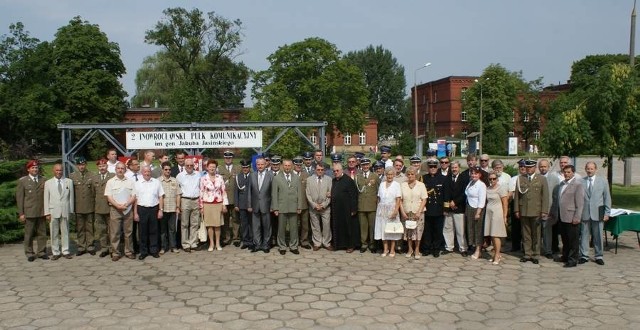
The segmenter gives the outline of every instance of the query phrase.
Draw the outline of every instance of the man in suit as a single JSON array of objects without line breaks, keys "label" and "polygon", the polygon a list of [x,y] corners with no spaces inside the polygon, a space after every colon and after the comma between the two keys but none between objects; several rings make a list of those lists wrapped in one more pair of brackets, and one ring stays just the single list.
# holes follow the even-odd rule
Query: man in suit
[{"label": "man in suit", "polygon": [[333,251],[331,244],[332,235],[330,225],[330,208],[331,178],[324,174],[326,170],[323,164],[315,164],[315,175],[307,179],[306,197],[309,204],[310,214],[310,220],[312,232],[313,250],[317,252],[322,245],[329,250]]},{"label": "man in suit", "polygon": [[[38,257],[47,260],[46,245],[47,239],[44,212],[44,190],[45,180],[43,176],[39,175],[39,163],[35,160],[30,160],[26,166],[28,174],[19,179],[16,189],[16,204],[20,222],[25,224],[24,233],[24,248],[26,257],[29,262],[33,262]],[[33,244],[34,238],[37,243],[37,252],[34,253]]]},{"label": "man in suit", "polygon": [[250,182],[250,178],[251,162],[244,159],[240,161],[241,171],[240,173],[236,174],[234,182],[237,186],[234,190],[235,210],[238,214],[240,222],[241,240],[241,249],[253,249],[253,238],[251,225],[250,212],[247,211],[250,206],[248,200],[248,194]]},{"label": "man in suit", "polygon": [[604,222],[609,220],[611,208],[611,198],[608,181],[602,176],[596,176],[597,166],[594,162],[588,162],[585,166],[586,177],[582,178],[583,186],[585,190],[584,199],[584,207],[581,218],[582,220],[582,225],[580,245],[580,258],[579,263],[582,264],[589,260],[589,237],[593,241],[595,261],[598,265],[604,265],[602,240]]},{"label": "man in suit", "polygon": [[536,173],[536,161],[532,160],[525,160],[526,175],[520,175],[517,185],[514,199],[515,217],[520,219],[524,244],[524,255],[520,260],[520,262],[530,261],[535,264],[539,263],[538,257],[540,252],[540,221],[546,221],[548,217],[549,205],[549,192],[546,178]]},{"label": "man in suit", "polygon": [[270,241],[272,229],[271,226],[271,187],[273,174],[266,170],[266,162],[263,157],[259,157],[255,160],[257,172],[250,176],[248,195],[248,202],[249,206],[248,210],[252,215],[253,247],[252,252],[256,252],[261,249],[264,253],[270,253]]},{"label": "man in suit", "polygon": [[563,245],[562,256],[559,261],[564,262],[564,267],[576,267],[578,260],[578,239],[580,220],[583,210],[585,200],[584,196],[585,192],[579,179],[575,178],[575,167],[572,165],[566,165],[563,169],[565,179],[555,187],[552,196],[553,202],[550,209],[550,216],[546,223],[559,222]]},{"label": "man in suit", "polygon": [[109,221],[110,207],[104,193],[107,181],[115,176],[115,174],[108,171],[108,163],[107,159],[99,159],[96,164],[99,171],[94,178],[93,182],[94,188],[93,190],[95,194],[94,199],[94,220],[96,237],[99,242],[102,251],[100,254],[101,259],[109,254]]},{"label": "man in suit", "polygon": [[173,177],[177,177],[177,175],[185,170],[185,165],[186,153],[183,151],[177,151],[175,155],[175,159],[177,164],[171,168],[171,176]]},{"label": "man in suit", "polygon": [[272,185],[272,201],[271,208],[276,216],[278,216],[278,227],[277,242],[279,251],[281,255],[285,255],[287,246],[286,241],[286,230],[288,226],[290,232],[289,239],[289,249],[294,254],[299,254],[298,247],[299,240],[298,223],[298,216],[301,212],[303,200],[300,195],[301,187],[299,176],[292,174],[293,165],[291,160],[285,159],[282,163],[282,170],[278,175],[274,177]]},{"label": "man in suit", "polygon": [[238,218],[238,214],[234,211],[235,207],[235,191],[236,185],[235,180],[236,176],[240,171],[238,167],[233,164],[234,153],[227,149],[223,154],[225,163],[218,167],[218,173],[222,176],[225,183],[225,188],[228,198],[227,212],[223,214],[224,216],[224,223],[222,229],[223,246],[233,243],[236,247],[240,246],[240,239],[239,235],[240,225]]},{"label": "man in suit", "polygon": [[458,244],[460,253],[463,257],[467,257],[467,244],[465,236],[465,222],[466,198],[465,189],[467,184],[461,178],[460,163],[457,161],[452,161],[450,168],[449,175],[447,179],[450,183],[450,189],[451,193],[449,202],[450,210],[445,213],[445,219],[443,233],[445,244],[445,250],[441,253],[446,254],[454,251],[454,234]]},{"label": "man in suit", "polygon": [[57,260],[62,256],[68,259],[72,258],[69,251],[69,215],[74,212],[74,190],[73,181],[67,178],[62,177],[63,173],[62,164],[55,164],[53,168],[54,177],[45,182],[44,193],[44,212],[46,220],[50,223],[51,246],[52,252],[51,260]]},{"label": "man in suit", "polygon": [[303,169],[303,165],[304,161],[302,157],[298,156],[293,158],[293,173],[300,178],[301,188],[299,192],[301,197],[299,197],[302,201],[300,214],[298,216],[298,227],[300,232],[299,245],[303,248],[307,249],[311,249],[311,246],[309,242],[309,235],[310,231],[308,203],[306,199],[306,191],[307,179],[310,177],[307,171]]},{"label": "man in suit", "polygon": [[95,209],[95,195],[93,181],[94,175],[87,170],[86,165],[86,159],[80,155],[76,162],[77,171],[70,174],[69,178],[73,181],[75,201],[74,203],[75,209],[76,228],[77,238],[77,251],[76,255],[80,256],[88,252],[92,255],[95,255],[95,248],[93,244],[94,238],[94,221],[93,216]]},{"label": "man in suit", "polygon": [[372,253],[376,252],[375,242],[374,237],[375,221],[377,205],[377,198],[378,188],[381,181],[377,175],[370,171],[371,165],[371,160],[367,158],[363,158],[360,162],[361,166],[361,171],[354,180],[359,193],[358,196],[358,213],[360,229],[360,241],[361,245],[360,252],[363,253],[369,248]]},{"label": "man in suit", "polygon": [[[541,253],[548,259],[553,259],[553,253],[559,251],[557,235],[559,234],[557,221],[542,221],[542,249]],[[555,188],[560,182],[558,178],[554,173],[550,171],[550,162],[546,159],[538,160],[538,168],[540,175],[544,176],[547,180],[550,200],[549,205],[552,205],[552,195]],[[573,176],[575,176],[575,170]]]},{"label": "man in suit", "polygon": [[[323,150],[316,149],[313,155],[314,159],[311,164],[311,165],[315,172],[316,166],[316,165],[321,164],[322,164],[325,171],[326,172],[328,171],[331,172],[330,168],[331,168],[329,164],[325,162],[324,161],[324,155],[322,151]],[[325,173],[324,175],[328,175],[328,176],[332,177],[332,173]]]}]

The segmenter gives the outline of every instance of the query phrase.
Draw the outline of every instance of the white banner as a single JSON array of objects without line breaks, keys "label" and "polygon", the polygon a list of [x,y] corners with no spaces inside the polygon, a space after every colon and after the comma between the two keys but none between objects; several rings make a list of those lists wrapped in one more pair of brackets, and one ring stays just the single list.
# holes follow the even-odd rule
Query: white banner
[{"label": "white banner", "polygon": [[149,132],[129,131],[126,135],[126,149],[171,149],[194,148],[258,148],[262,147],[262,130],[230,130],[228,131],[157,131]]},{"label": "white banner", "polygon": [[518,141],[517,137],[509,137],[508,140],[508,155],[517,155],[518,151],[517,152],[518,146]]}]

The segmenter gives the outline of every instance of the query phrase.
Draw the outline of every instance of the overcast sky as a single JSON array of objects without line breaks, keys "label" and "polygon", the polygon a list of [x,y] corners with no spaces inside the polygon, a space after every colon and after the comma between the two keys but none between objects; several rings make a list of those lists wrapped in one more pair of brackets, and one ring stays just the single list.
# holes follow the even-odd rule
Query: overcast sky
[{"label": "overcast sky", "polygon": [[[545,0],[527,1],[505,0],[408,0],[404,1],[360,0],[261,0],[175,1],[154,0],[134,1],[102,0],[98,1],[44,0],[0,0],[0,34],[7,34],[9,23],[23,22],[27,31],[41,40],[52,40],[56,30],[78,15],[93,24],[98,24],[111,41],[118,43],[127,72],[121,82],[131,98],[135,93],[135,75],[144,57],[151,55],[159,48],[144,43],[144,33],[163,17],[162,10],[169,7],[199,8],[203,12],[213,11],[229,19],[241,19],[244,27],[243,55],[239,58],[254,71],[268,68],[266,57],[280,46],[312,37],[321,37],[335,44],[343,52],[362,49],[371,44],[380,45],[391,51],[405,69],[408,91],[414,80],[414,71],[428,61],[432,66],[417,73],[417,84],[453,75],[480,75],[489,64],[499,63],[511,71],[522,71],[525,78],[531,80],[542,76],[545,85],[563,83],[569,78],[571,64],[589,54],[628,53],[632,0]],[[247,103],[252,104],[247,94]]]}]

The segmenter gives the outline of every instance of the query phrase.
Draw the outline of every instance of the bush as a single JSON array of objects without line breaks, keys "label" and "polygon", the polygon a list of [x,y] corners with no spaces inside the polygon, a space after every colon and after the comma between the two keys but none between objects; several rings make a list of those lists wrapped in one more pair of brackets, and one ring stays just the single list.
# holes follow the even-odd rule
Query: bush
[{"label": "bush", "polygon": [[24,174],[24,170],[27,160],[19,161],[5,161],[0,164],[0,243],[16,242],[24,237],[24,226],[18,221],[15,199],[15,194],[17,182],[16,181],[20,176]]}]

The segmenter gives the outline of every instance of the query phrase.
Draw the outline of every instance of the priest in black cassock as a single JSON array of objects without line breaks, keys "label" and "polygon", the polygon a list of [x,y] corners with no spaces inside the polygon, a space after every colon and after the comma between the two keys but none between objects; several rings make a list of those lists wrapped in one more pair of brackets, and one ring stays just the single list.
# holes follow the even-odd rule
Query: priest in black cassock
[{"label": "priest in black cassock", "polygon": [[346,249],[346,253],[351,253],[355,249],[360,247],[360,235],[359,222],[357,217],[358,205],[358,191],[354,182],[348,175],[344,175],[342,164],[336,162],[333,167],[334,177],[332,182],[331,195],[331,216],[333,243],[334,249]]}]

